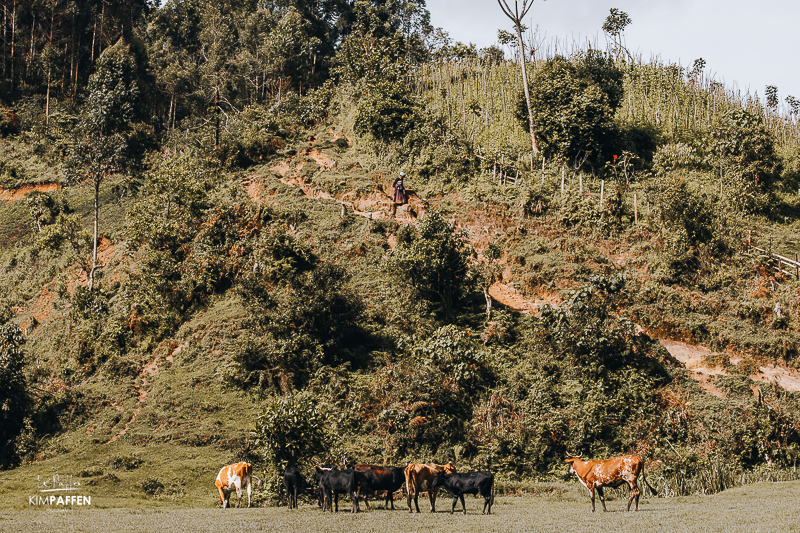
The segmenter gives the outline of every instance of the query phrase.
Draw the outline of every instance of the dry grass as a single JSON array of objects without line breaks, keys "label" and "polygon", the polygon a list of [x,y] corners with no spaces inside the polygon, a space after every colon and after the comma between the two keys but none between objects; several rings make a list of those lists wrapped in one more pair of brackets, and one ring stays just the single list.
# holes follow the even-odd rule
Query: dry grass
[{"label": "dry grass", "polygon": [[314,531],[320,533],[346,531],[357,533],[396,531],[477,532],[488,531],[517,533],[531,531],[564,532],[591,530],[639,532],[694,531],[755,532],[797,531],[800,515],[796,497],[800,482],[785,483],[761,483],[711,496],[661,499],[642,499],[638,513],[623,512],[627,492],[614,491],[616,497],[608,502],[609,512],[591,514],[588,496],[574,484],[565,490],[539,496],[498,497],[491,516],[482,516],[479,511],[482,500],[471,498],[467,500],[468,516],[440,512],[449,508],[450,499],[440,497],[439,513],[408,514],[402,502],[395,511],[376,510],[355,515],[348,513],[324,514],[315,506],[303,505],[296,511],[288,511],[285,507],[240,509],[177,508],[173,505],[154,508],[146,502],[131,501],[114,509],[103,509],[103,495],[95,495],[92,508],[72,510],[32,510],[0,512],[0,530],[17,531],[34,527],[40,530],[103,532],[201,531],[218,532],[223,522],[225,531]]}]

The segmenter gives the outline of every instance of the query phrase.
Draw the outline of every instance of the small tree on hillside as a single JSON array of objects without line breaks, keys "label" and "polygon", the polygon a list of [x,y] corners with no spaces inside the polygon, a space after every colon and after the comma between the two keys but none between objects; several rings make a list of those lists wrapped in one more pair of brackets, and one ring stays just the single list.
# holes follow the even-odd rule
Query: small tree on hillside
[{"label": "small tree on hillside", "polygon": [[263,413],[259,416],[251,433],[255,447],[273,468],[296,464],[309,460],[315,455],[325,451],[329,440],[325,432],[325,418],[313,396],[308,393],[300,393],[293,396],[276,397],[266,403]]},{"label": "small tree on hillside", "polygon": [[628,14],[616,8],[611,8],[610,13],[606,19],[602,27],[603,31],[611,37],[614,44],[615,51],[618,57],[621,52],[625,52],[629,59],[633,59],[630,53],[624,45],[624,39],[622,35],[625,29],[632,21]]},{"label": "small tree on hillside", "polygon": [[102,266],[97,263],[99,232],[100,188],[103,181],[113,175],[128,170],[135,165],[140,156],[134,124],[142,112],[142,106],[136,62],[127,44],[121,41],[105,50],[98,60],[94,74],[90,77],[86,102],[74,143],[68,158],[67,167],[68,178],[75,183],[92,183],[94,190],[93,217],[93,246],[91,267],[87,273],[89,290],[93,288],[95,271]]},{"label": "small tree on hillside", "polygon": [[522,38],[522,20],[533,6],[533,0],[522,0],[521,6],[519,0],[515,0],[513,10],[506,0],[497,0],[504,14],[513,22],[516,32],[518,44],[520,64],[522,73],[524,94],[528,112],[528,121],[529,131],[531,136],[532,148],[533,153],[538,153],[539,149],[534,127],[535,123],[531,103],[531,99],[527,74],[524,45]]},{"label": "small tree on hillside", "polygon": [[466,294],[470,281],[467,275],[469,270],[468,257],[471,251],[468,244],[465,232],[459,232],[437,211],[429,213],[419,225],[419,235],[409,243],[400,244],[390,256],[387,266],[389,273],[396,277],[400,284],[423,299],[441,304],[445,320],[450,319],[454,311]]},{"label": "small tree on hillside", "polygon": [[27,389],[27,381],[24,373],[25,355],[21,347],[26,342],[18,325],[11,323],[0,325],[0,469],[15,466],[17,459],[15,441],[24,427],[24,420],[28,413],[30,406],[30,399]]},{"label": "small tree on hillside", "polygon": [[[614,139],[614,113],[621,103],[623,92],[622,84],[623,74],[614,64],[611,58],[595,50],[590,50],[575,57],[571,60],[558,55],[551,59],[538,69],[531,82],[531,111],[534,127],[539,133],[539,141],[543,152],[547,158],[559,156],[570,161],[587,160],[596,165],[602,165],[609,142]],[[521,124],[527,125],[526,103],[521,97],[517,103],[517,118]]]}]

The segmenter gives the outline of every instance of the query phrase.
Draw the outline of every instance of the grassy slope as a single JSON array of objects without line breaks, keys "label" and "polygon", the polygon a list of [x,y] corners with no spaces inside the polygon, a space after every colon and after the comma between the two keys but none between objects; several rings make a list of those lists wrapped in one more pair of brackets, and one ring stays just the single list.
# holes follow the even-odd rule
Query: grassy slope
[{"label": "grassy slope", "polygon": [[[63,434],[46,438],[39,462],[1,474],[4,507],[21,508],[14,498],[25,492],[38,474],[85,475],[84,481],[108,497],[103,506],[158,506],[174,500],[182,506],[205,507],[217,504],[213,481],[219,466],[247,456],[246,433],[258,413],[258,400],[224,388],[217,377],[226,360],[225,343],[237,334],[244,307],[233,295],[214,299],[206,310],[190,319],[172,338],[146,352],[131,357],[135,375],[111,380],[99,375],[80,384],[75,390],[90,400],[91,411],[68,417]],[[545,295],[558,299],[566,289],[576,288],[594,272],[621,270],[647,277],[647,237],[633,232],[610,238],[578,230],[566,232],[544,217],[521,220],[506,208],[492,208],[469,194],[451,194],[430,202],[452,212],[461,226],[470,231],[473,243],[480,249],[490,238],[507,237],[507,282],[516,283],[530,298]],[[298,233],[323,259],[345,263],[356,274],[354,284],[365,297],[374,319],[394,311],[375,269],[388,248],[387,236],[397,230],[355,215],[341,220],[337,201],[308,199],[296,188],[281,184],[267,166],[252,168],[247,174],[259,174],[267,202],[303,210],[309,218],[299,226]],[[388,172],[369,172],[357,165],[359,154],[321,146],[345,171],[319,172],[307,168],[307,180],[340,199],[353,190],[365,195],[381,184]],[[58,386],[58,370],[69,356],[61,353],[59,340],[68,327],[65,317],[39,326],[29,338],[28,348],[52,374],[51,384]],[[31,271],[21,278],[16,290],[25,300],[34,301],[44,284],[56,281],[46,263],[33,261]],[[124,241],[124,207],[107,199],[102,226],[116,244]],[[10,226],[29,226],[26,208],[20,202],[0,207],[0,220]],[[680,287],[660,287],[667,294],[641,305],[642,313],[658,311],[660,317],[664,300],[687,291]],[[78,213],[88,212],[89,197],[87,189],[69,189],[70,201]],[[150,477],[158,480],[166,486],[157,497],[146,496],[140,485]],[[121,259],[108,275],[109,279],[133,266]],[[702,321],[711,314],[702,308],[695,320]],[[678,324],[677,332],[691,331],[686,324]],[[526,228],[525,235],[515,232],[521,222]],[[127,471],[125,465],[139,462],[138,466]],[[2,254],[17,253],[8,246]],[[691,396],[704,395],[694,387]],[[16,317],[22,323],[27,311]],[[684,308],[674,312],[686,317]]]}]

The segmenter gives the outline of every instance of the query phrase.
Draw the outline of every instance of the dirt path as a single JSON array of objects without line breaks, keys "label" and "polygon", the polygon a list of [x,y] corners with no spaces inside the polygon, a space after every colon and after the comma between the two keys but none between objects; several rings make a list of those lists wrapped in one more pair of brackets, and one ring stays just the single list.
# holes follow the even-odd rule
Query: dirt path
[{"label": "dirt path", "polygon": [[36,184],[25,184],[13,189],[6,189],[0,188],[0,200],[9,203],[15,202],[23,199],[28,194],[35,191],[44,192],[51,192],[62,189],[60,185],[56,183],[40,183]]},{"label": "dirt path", "polygon": [[[325,191],[318,189],[303,179],[302,172],[308,158],[312,159],[324,172],[337,169],[337,163],[333,158],[314,147],[316,139],[310,142],[311,147],[300,152],[294,157],[271,166],[270,170],[278,174],[281,182],[286,185],[300,189],[306,197],[316,200],[327,200],[339,203],[344,209],[355,215],[371,219],[393,220],[405,224],[415,224],[425,213],[425,203],[411,190],[409,204],[395,207],[389,195],[383,190],[378,190],[364,197],[342,198],[338,198]],[[242,185],[255,202],[265,202],[264,189],[259,175],[252,175],[242,179]]]}]

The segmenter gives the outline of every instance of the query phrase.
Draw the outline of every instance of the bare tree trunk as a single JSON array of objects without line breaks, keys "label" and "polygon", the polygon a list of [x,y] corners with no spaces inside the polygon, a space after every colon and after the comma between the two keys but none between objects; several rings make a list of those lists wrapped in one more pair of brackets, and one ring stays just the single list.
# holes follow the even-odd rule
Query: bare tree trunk
[{"label": "bare tree trunk", "polygon": [[6,31],[7,23],[7,7],[4,3],[3,8],[3,54],[2,77],[5,78],[6,76],[7,50],[7,29]]},{"label": "bare tree trunk", "polygon": [[539,153],[538,144],[534,130],[534,123],[532,111],[529,87],[527,74],[525,54],[524,51],[524,44],[521,35],[520,25],[518,23],[516,27],[517,33],[519,50],[520,54],[520,65],[522,73],[524,92],[528,111],[529,125],[533,153]]},{"label": "bare tree trunk", "polygon": [[15,85],[15,41],[16,19],[16,8],[17,4],[16,0],[14,0],[12,7],[11,30],[11,58],[10,68],[11,88],[13,92]]},{"label": "bare tree trunk", "polygon": [[220,121],[219,94],[219,90],[217,87],[215,90],[215,113],[216,117],[215,122],[215,149],[218,153],[220,149],[219,137],[220,135]]},{"label": "bare tree trunk", "polygon": [[26,65],[26,72],[25,76],[29,84],[31,81],[31,67],[34,62],[34,37],[35,33],[36,13],[34,8],[32,6],[32,21],[31,26],[30,45],[27,64]]},{"label": "bare tree trunk", "polygon": [[99,203],[99,189],[101,180],[99,176],[94,179],[94,185],[95,189],[93,211],[94,215],[93,230],[93,245],[92,266],[88,276],[88,287],[90,291],[93,290],[94,275],[97,268],[98,236]]}]

